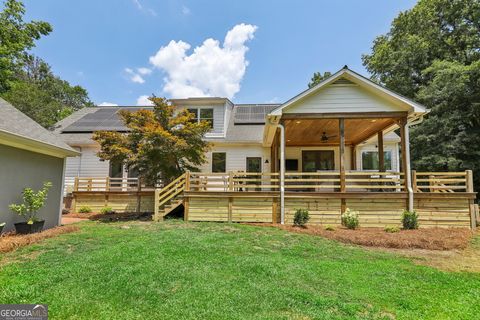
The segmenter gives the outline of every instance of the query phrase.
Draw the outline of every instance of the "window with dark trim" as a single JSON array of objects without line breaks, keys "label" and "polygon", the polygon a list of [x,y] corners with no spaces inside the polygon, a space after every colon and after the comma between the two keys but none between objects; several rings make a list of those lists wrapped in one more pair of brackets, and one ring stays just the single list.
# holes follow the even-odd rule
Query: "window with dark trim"
[{"label": "window with dark trim", "polygon": [[213,173],[218,172],[222,173],[226,172],[226,153],[224,152],[214,152],[216,153],[212,153],[212,171]]},{"label": "window with dark trim", "polygon": [[186,110],[190,111],[189,112],[194,114],[194,118],[191,121],[195,123],[202,121],[206,121],[213,130],[214,118],[214,112],[213,108],[190,108]]}]

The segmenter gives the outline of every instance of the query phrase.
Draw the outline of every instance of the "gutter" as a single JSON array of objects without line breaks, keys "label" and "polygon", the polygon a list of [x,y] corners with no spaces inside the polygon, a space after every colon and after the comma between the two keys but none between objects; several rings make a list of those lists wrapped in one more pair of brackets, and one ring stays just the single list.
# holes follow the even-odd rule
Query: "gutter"
[{"label": "gutter", "polygon": [[407,141],[406,146],[406,167],[407,165],[406,172],[408,173],[406,177],[406,183],[408,194],[408,210],[413,212],[414,194],[412,186],[411,169],[410,146],[410,141],[409,136],[410,126],[418,125],[418,124],[422,123],[424,119],[423,115],[420,116],[420,117],[410,122],[407,121],[407,123],[405,129],[405,140]]}]

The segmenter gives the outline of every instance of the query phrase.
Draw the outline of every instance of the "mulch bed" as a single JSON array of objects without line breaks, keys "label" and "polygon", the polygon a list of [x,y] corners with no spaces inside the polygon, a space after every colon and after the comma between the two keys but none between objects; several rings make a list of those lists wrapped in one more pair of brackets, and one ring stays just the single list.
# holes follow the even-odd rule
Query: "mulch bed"
[{"label": "mulch bed", "polygon": [[62,217],[71,218],[81,218],[96,221],[106,222],[125,221],[139,220],[142,221],[152,221],[152,213],[124,212],[120,213],[105,214],[97,213],[71,213],[62,215]]},{"label": "mulch bed", "polygon": [[288,225],[262,224],[254,224],[261,226],[271,226],[292,232],[315,235],[345,243],[354,244],[371,247],[377,247],[401,249],[451,250],[456,249],[465,249],[468,245],[473,235],[472,230],[465,228],[429,228],[414,230],[401,230],[395,233],[390,233],[386,232],[381,228],[360,228],[355,230],[351,230],[341,227],[337,227],[332,231],[327,230],[321,226],[308,226],[304,228]]},{"label": "mulch bed", "polygon": [[66,226],[61,226],[49,229],[38,233],[23,235],[18,235],[12,232],[3,234],[0,238],[0,253],[4,253],[9,252],[28,245],[39,242],[45,239],[55,237],[62,234],[74,232],[80,230],[80,228],[72,225]]}]

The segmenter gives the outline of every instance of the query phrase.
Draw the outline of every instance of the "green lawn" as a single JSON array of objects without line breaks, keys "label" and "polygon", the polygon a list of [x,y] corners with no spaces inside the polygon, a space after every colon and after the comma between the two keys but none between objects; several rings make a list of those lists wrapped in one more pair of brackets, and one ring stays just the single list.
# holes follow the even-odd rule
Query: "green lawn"
[{"label": "green lawn", "polygon": [[68,234],[0,256],[0,303],[48,303],[51,318],[101,319],[307,319],[478,319],[480,312],[480,275],[471,273],[449,273],[412,264],[409,260],[392,255],[343,245],[314,236],[288,233],[277,229],[231,224],[169,222],[161,223],[83,223],[81,232]]}]

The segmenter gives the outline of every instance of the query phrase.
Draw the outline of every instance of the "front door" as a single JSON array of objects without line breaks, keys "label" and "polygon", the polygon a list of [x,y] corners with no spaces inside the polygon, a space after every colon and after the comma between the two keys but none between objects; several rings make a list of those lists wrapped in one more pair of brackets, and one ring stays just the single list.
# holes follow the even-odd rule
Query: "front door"
[{"label": "front door", "polygon": [[308,151],[302,151],[302,168],[303,172],[316,172],[322,170],[334,170],[334,150],[310,150]]}]

